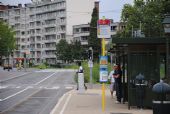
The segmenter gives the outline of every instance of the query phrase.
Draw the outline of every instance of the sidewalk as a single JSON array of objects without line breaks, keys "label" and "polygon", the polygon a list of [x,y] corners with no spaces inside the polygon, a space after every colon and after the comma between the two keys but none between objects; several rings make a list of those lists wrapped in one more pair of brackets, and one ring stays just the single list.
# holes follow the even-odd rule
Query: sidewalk
[{"label": "sidewalk", "polygon": [[107,88],[105,92],[106,98],[106,102],[105,109],[104,113],[102,110],[102,106],[101,102],[102,98],[102,93],[101,89],[96,88],[94,89],[89,89],[83,93],[78,93],[78,91],[77,90],[73,90],[67,93],[62,97],[60,99],[58,103],[55,107],[51,112],[50,114],[151,114],[153,113],[152,110],[146,109],[140,110],[134,107],[129,110],[128,109],[128,105],[127,103],[123,104],[116,104],[115,102],[116,98],[115,97],[113,98],[110,97],[110,92],[108,88]]}]

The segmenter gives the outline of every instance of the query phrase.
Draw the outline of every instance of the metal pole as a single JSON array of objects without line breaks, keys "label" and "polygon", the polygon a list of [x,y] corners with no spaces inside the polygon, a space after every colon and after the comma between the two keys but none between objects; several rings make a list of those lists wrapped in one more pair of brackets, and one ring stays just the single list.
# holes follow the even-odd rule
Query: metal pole
[{"label": "metal pole", "polygon": [[[105,83],[103,83],[102,86],[102,109],[103,113],[105,110],[105,101],[106,103],[105,96]],[[102,56],[105,56],[105,40],[106,39],[102,38]]]},{"label": "metal pole", "polygon": [[9,70],[9,47],[7,52],[8,56],[7,54],[8,57],[8,72]]},{"label": "metal pole", "polygon": [[92,77],[92,66],[91,66],[93,63],[93,50],[91,46],[89,49],[89,51],[90,49],[92,54],[89,61],[90,67],[90,88],[93,88],[93,83],[92,80],[93,82]]},{"label": "metal pole", "polygon": [[168,72],[169,59],[169,40],[167,36],[166,38],[166,77],[167,79],[169,75]]},{"label": "metal pole", "polygon": [[110,53],[111,65],[111,69],[112,67],[113,61],[112,57],[112,53]]},{"label": "metal pole", "polygon": [[[26,73],[26,57],[24,57],[24,70]],[[26,53],[25,54],[26,56]]]},{"label": "metal pole", "polygon": [[90,87],[93,88],[92,79],[92,67],[90,67]]},{"label": "metal pole", "polygon": [[134,36],[133,31],[133,24],[132,27],[132,38]]}]

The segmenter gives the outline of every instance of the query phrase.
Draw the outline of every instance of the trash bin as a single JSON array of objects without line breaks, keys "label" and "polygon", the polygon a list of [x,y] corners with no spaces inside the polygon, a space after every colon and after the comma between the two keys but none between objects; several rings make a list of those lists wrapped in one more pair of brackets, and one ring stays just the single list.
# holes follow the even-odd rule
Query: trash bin
[{"label": "trash bin", "polygon": [[156,93],[156,98],[154,98],[152,104],[153,102],[153,114],[170,114],[170,109],[169,111],[170,105],[170,101],[167,100],[167,96],[170,92],[170,85],[167,85],[169,84],[162,82],[164,81],[160,81],[160,82],[154,85],[152,89],[153,92]]},{"label": "trash bin", "polygon": [[143,76],[140,72],[140,74],[136,76],[135,82],[136,90],[136,100],[137,108],[143,109],[142,108],[144,107],[144,102],[145,90],[146,82],[145,84],[146,80],[145,82],[144,74]]}]

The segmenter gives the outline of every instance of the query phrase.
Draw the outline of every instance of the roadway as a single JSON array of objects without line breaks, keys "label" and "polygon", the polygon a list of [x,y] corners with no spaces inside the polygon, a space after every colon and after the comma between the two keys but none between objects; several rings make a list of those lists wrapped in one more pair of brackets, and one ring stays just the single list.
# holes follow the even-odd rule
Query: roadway
[{"label": "roadway", "polygon": [[57,70],[42,70],[38,71],[34,70],[28,71],[27,72],[19,71],[14,70],[9,72],[8,71],[4,71],[0,69],[0,98],[0,114],[50,114],[50,112],[57,103],[60,97],[64,95],[67,92],[73,89],[74,89],[75,85],[74,80],[75,70],[63,70],[65,69]]}]

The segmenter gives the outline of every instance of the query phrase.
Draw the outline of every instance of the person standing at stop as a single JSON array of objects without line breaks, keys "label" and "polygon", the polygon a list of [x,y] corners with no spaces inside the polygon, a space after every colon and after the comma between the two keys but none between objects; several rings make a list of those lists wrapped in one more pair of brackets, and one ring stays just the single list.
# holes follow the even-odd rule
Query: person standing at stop
[{"label": "person standing at stop", "polygon": [[113,69],[109,74],[108,78],[110,81],[110,88],[111,98],[113,98],[113,94],[115,90],[115,80],[113,75],[115,72],[115,66],[114,64]]},{"label": "person standing at stop", "polygon": [[115,67],[115,71],[113,75],[115,79],[115,83],[116,91],[117,100],[116,103],[121,103],[122,93],[122,82],[121,81],[122,73],[121,69],[119,65],[116,65]]}]

